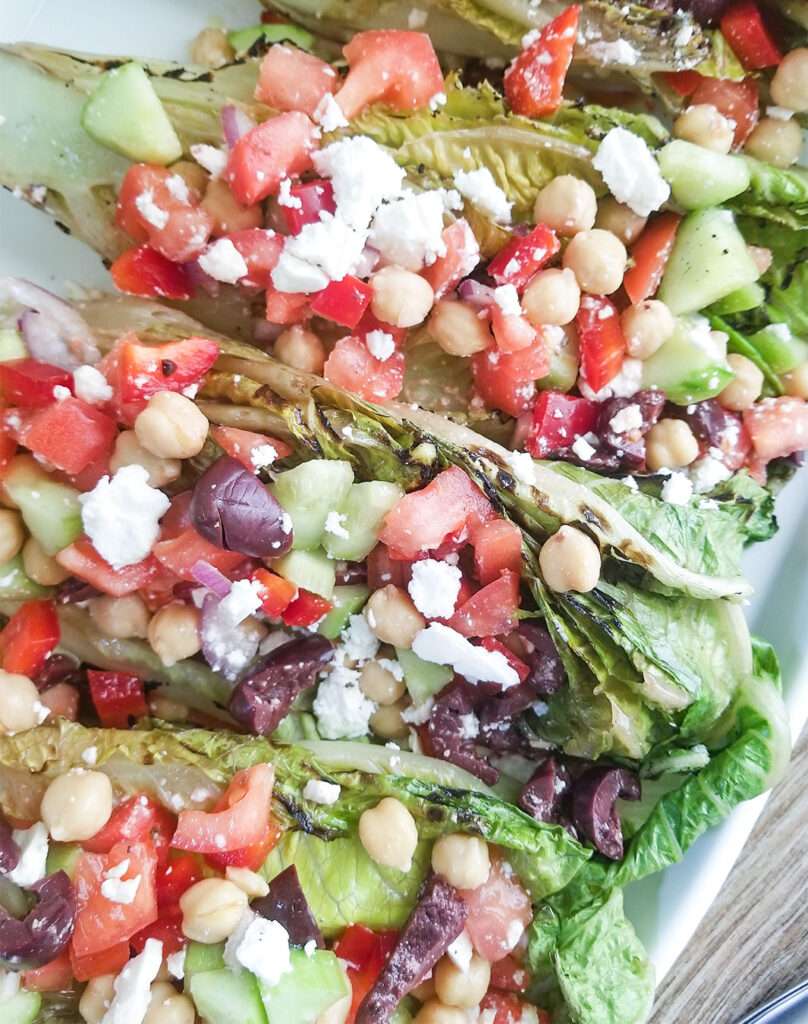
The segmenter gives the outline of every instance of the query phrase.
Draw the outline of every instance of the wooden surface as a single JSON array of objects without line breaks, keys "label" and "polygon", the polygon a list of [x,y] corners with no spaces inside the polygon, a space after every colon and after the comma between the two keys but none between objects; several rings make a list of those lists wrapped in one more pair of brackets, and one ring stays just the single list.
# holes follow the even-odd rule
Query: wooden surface
[{"label": "wooden surface", "polygon": [[798,744],[787,776],[769,799],[755,829],[725,885],[682,957],[659,988],[652,1024],[733,1024],[753,1009],[808,976],[808,730]]}]

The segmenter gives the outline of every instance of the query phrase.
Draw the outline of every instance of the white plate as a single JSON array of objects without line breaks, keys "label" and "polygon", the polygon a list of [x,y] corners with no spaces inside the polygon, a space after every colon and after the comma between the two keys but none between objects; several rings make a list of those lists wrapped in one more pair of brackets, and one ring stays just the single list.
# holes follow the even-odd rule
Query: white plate
[{"label": "white plate", "polygon": [[[238,28],[258,22],[259,7],[250,0],[207,0],[203,3],[190,3],[186,0],[140,0],[136,3],[104,0],[73,0],[68,4],[53,0],[2,0],[0,7],[0,41],[29,40],[64,48],[119,55],[182,59],[188,56],[188,43],[204,25],[223,22]],[[752,628],[775,644],[782,662],[794,737],[808,718],[808,663],[804,641],[808,594],[808,534],[803,527],[808,518],[808,471],[791,483],[777,505],[782,529],[775,539],[750,554],[746,568],[758,591],[748,611]],[[723,883],[763,807],[763,797],[740,807],[724,825],[698,841],[681,864],[629,889],[626,895],[627,908],[656,965],[658,981],[666,974],[684,948]],[[20,275],[60,292],[67,278],[88,285],[111,287],[102,263],[81,244],[59,232],[45,216],[5,193],[0,194],[0,273]]]}]

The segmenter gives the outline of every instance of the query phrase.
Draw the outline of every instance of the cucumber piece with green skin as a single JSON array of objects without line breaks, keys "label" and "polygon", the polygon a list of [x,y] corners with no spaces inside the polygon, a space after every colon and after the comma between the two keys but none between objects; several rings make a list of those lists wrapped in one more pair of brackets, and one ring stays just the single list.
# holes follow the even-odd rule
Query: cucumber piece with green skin
[{"label": "cucumber piece with green skin", "polygon": [[727,316],[757,308],[764,304],[766,297],[765,289],[759,283],[755,282],[737,289],[709,307],[708,312],[713,315]]},{"label": "cucumber piece with green skin", "polygon": [[47,597],[52,593],[52,589],[39,584],[29,578],[25,571],[22,559],[22,555],[19,553],[0,566],[0,602],[13,602]]},{"label": "cucumber piece with green skin", "polygon": [[210,1024],[267,1024],[267,1018],[262,1001],[257,978],[246,970],[237,975],[226,968],[193,973],[187,988],[200,1016]]},{"label": "cucumber piece with green skin", "polygon": [[709,150],[681,139],[676,139],[664,146],[656,156],[663,176],[670,185],[673,196],[685,209],[696,210],[714,207],[745,191],[750,186],[751,176],[749,168],[742,158]]},{"label": "cucumber piece with green skin", "polygon": [[187,991],[192,977],[200,973],[217,971],[225,969],[224,952],[225,942],[208,944],[195,941],[190,941],[186,948],[186,954],[183,966],[184,980],[184,986]]},{"label": "cucumber piece with green skin", "polygon": [[323,540],[328,513],[337,510],[342,506],[354,481],[353,471],[349,463],[337,460],[313,460],[279,474],[270,490],[290,517],[293,525],[293,550],[307,550],[319,547]]},{"label": "cucumber piece with green skin", "polygon": [[262,38],[268,43],[276,43],[288,41],[301,49],[311,50],[316,42],[313,35],[299,26],[284,23],[260,25],[228,32],[227,39],[237,56],[242,56],[249,51],[256,41]]},{"label": "cucumber piece with green skin", "polygon": [[364,606],[370,594],[369,588],[363,584],[335,586],[331,599],[334,605],[333,609],[328,613],[319,625],[317,632],[329,639],[336,639],[348,623],[351,616],[359,612]]},{"label": "cucumber piece with green skin", "polygon": [[746,243],[736,226],[730,210],[710,209],[691,213],[680,224],[671,254],[665,269],[657,297],[666,304],[676,316],[701,310],[738,289],[757,281],[759,272],[748,251]]},{"label": "cucumber piece with green skin", "polygon": [[542,390],[552,390],[568,392],[575,386],[578,376],[580,359],[579,354],[579,347],[577,339],[572,333],[568,334],[563,328],[557,328],[564,333],[559,335],[559,339],[552,352],[550,368],[548,374],[537,382],[537,389]]},{"label": "cucumber piece with green skin", "polygon": [[348,983],[336,956],[332,951],[316,949],[309,955],[301,949],[292,949],[290,953],[291,971],[284,973],[276,984],[269,986],[259,980],[259,986],[269,1024],[314,1024],[318,1017],[337,1002],[350,994]]},{"label": "cucumber piece with green skin", "polygon": [[324,548],[332,558],[353,561],[362,561],[376,545],[379,532],[387,515],[405,494],[396,483],[380,481],[353,483],[338,511],[339,519],[338,531],[344,532],[347,536],[326,530],[323,542]]},{"label": "cucumber piece with green skin", "polygon": [[32,1024],[38,1017],[41,1006],[41,995],[37,992],[21,990],[0,1005],[0,1020],[5,1024]]},{"label": "cucumber piece with green skin", "polygon": [[77,860],[83,851],[79,845],[74,843],[68,843],[50,842],[46,862],[46,871],[48,875],[63,869],[72,882],[75,874]]},{"label": "cucumber piece with green skin", "polygon": [[423,660],[411,650],[396,648],[396,655],[403,672],[406,686],[415,706],[420,706],[430,697],[440,692],[452,678],[453,670],[447,666],[430,663]]},{"label": "cucumber piece with green skin", "polygon": [[787,324],[777,323],[768,326],[755,333],[748,336],[748,341],[776,374],[789,373],[808,358],[808,342],[802,338],[793,336]]},{"label": "cucumber piece with green skin", "polygon": [[20,510],[24,523],[48,555],[53,556],[77,539],[83,532],[78,491],[71,486],[52,479],[31,455],[18,455],[12,459],[7,468],[4,483],[7,493]]},{"label": "cucumber piece with green skin", "polygon": [[654,353],[643,362],[642,373],[642,389],[663,390],[669,400],[681,406],[717,396],[734,376],[728,365],[724,351],[710,339],[710,323],[701,317],[682,317],[677,320],[672,336]]},{"label": "cucumber piece with green skin", "polygon": [[6,362],[12,360],[25,358],[28,356],[28,352],[21,336],[18,331],[11,329],[2,329],[0,332],[0,362]]},{"label": "cucumber piece with green skin", "polygon": [[130,62],[107,72],[86,102],[81,115],[81,125],[96,141],[138,162],[170,164],[182,157],[182,144],[144,68],[138,62]]},{"label": "cucumber piece with green skin", "polygon": [[334,592],[336,575],[336,562],[331,559],[321,550],[310,551],[292,550],[286,555],[272,562],[272,569],[281,576],[303,589],[330,600]]}]

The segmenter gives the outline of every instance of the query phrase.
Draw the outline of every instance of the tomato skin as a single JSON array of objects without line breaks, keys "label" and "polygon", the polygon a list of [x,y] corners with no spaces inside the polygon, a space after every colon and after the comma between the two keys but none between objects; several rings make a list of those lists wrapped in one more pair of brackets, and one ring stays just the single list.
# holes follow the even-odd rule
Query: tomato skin
[{"label": "tomato skin", "polygon": [[351,275],[347,275],[339,281],[333,280],[326,287],[311,299],[311,311],[315,314],[352,329],[356,327],[370,303],[373,293],[371,285]]},{"label": "tomato skin", "polygon": [[122,293],[148,298],[162,298],[186,301],[192,298],[195,290],[184,267],[172,262],[145,243],[131,248],[120,255],[110,266],[110,274],[115,287]]},{"label": "tomato skin", "polygon": [[432,287],[436,301],[455,289],[460,282],[473,271],[479,262],[480,256],[479,244],[468,222],[461,217],[442,231],[441,238],[446,248],[446,255],[437,257],[434,263],[422,270],[421,274]]},{"label": "tomato skin", "polygon": [[660,283],[674,244],[677,231],[682,219],[679,215],[672,213],[663,213],[650,222],[630,248],[630,252],[633,264],[624,274],[623,285],[631,303],[636,304],[655,295]]},{"label": "tomato skin", "polygon": [[317,144],[318,130],[306,114],[298,111],[289,111],[256,126],[239,138],[231,151],[225,175],[236,200],[245,206],[253,205],[275,192],[283,178],[301,174],[312,165],[311,155]]},{"label": "tomato skin", "polygon": [[542,1009],[522,1001],[510,992],[499,992],[491,990],[483,998],[480,1005],[481,1013],[493,1011],[494,1015],[491,1024],[551,1024],[551,1019],[548,1013]]},{"label": "tomato skin", "polygon": [[197,580],[191,571],[198,561],[205,561],[227,576],[240,564],[246,560],[243,554],[218,548],[205,539],[191,526],[176,536],[159,540],[153,545],[152,556],[169,572],[181,580],[192,582]]},{"label": "tomato skin", "polygon": [[163,957],[177,952],[188,944],[188,940],[182,930],[182,915],[178,907],[170,910],[163,910],[158,919],[141,929],[131,937],[130,944],[135,954],[141,953],[148,939],[155,938],[163,943]]},{"label": "tomato skin", "polygon": [[21,972],[20,978],[22,987],[29,991],[50,992],[70,991],[73,985],[74,974],[70,959],[69,949],[65,948],[56,959],[38,968],[30,969]]},{"label": "tomato skin", "polygon": [[762,463],[767,463],[775,458],[782,457],[808,448],[808,403],[797,397],[782,396],[774,398],[765,398],[743,412],[743,422],[751,438],[754,451]]},{"label": "tomato skin", "polygon": [[334,607],[330,601],[301,588],[296,595],[281,613],[281,618],[285,625],[289,626],[308,627],[318,622]]},{"label": "tomato skin", "polygon": [[256,472],[256,465],[253,461],[253,453],[268,444],[277,452],[277,459],[283,459],[294,451],[290,445],[273,437],[233,427],[218,425],[211,425],[210,432],[213,438],[226,454],[240,462],[251,472]]},{"label": "tomato skin", "polygon": [[262,610],[270,617],[277,618],[285,611],[298,592],[297,586],[284,578],[263,568],[259,568],[253,573],[251,578],[256,586],[256,591],[261,601]]},{"label": "tomato skin", "polygon": [[570,447],[578,436],[582,436],[594,430],[597,425],[600,413],[598,404],[587,399],[551,390],[540,392],[535,404],[526,444],[526,448],[533,457],[539,459],[545,458],[558,450]]},{"label": "tomato skin", "polygon": [[526,990],[530,982],[530,974],[523,964],[518,961],[511,955],[507,955],[491,965],[491,987],[497,989],[513,992],[522,992]]},{"label": "tomato skin", "polygon": [[81,956],[74,952],[72,944],[69,948],[69,957],[74,977],[78,981],[85,981],[108,974],[118,974],[128,962],[130,955],[130,946],[128,940],[123,940],[93,953]]},{"label": "tomato skin", "polygon": [[519,573],[522,563],[522,535],[520,529],[508,520],[500,519],[493,519],[476,530],[472,538],[476,576],[484,586],[498,579],[502,571],[506,570]]},{"label": "tomato skin", "polygon": [[325,363],[323,374],[327,380],[352,392],[370,402],[379,402],[398,397],[403,385],[405,362],[403,354],[397,351],[383,361],[373,356],[364,341],[354,336],[348,336],[338,340]]},{"label": "tomato skin", "polygon": [[265,862],[269,854],[281,838],[282,831],[270,821],[266,834],[260,841],[236,850],[205,854],[205,859],[211,866],[222,872],[229,866],[240,867],[257,872]]},{"label": "tomato skin", "polygon": [[735,122],[734,143],[735,148],[742,146],[757,123],[759,115],[759,88],[756,79],[749,77],[739,82],[702,76],[691,98],[691,104],[712,104],[726,117]]},{"label": "tomato skin", "polygon": [[532,922],[532,910],[530,898],[503,856],[497,852],[492,852],[489,879],[476,889],[461,891],[469,909],[466,929],[477,952],[491,962],[495,962],[511,952],[519,938],[514,926],[518,924],[525,928]]},{"label": "tomato skin", "polygon": [[525,237],[514,236],[489,263],[488,272],[498,285],[513,284],[518,290],[522,290],[541,268],[559,252],[560,242],[555,232],[544,224],[539,224]]},{"label": "tomato skin", "polygon": [[537,331],[534,343],[516,352],[504,353],[494,349],[489,349],[472,357],[472,368],[477,392],[488,408],[498,408],[513,416],[517,417],[531,408],[536,395],[535,382],[545,376],[549,370],[551,361],[550,349],[543,331]]},{"label": "tomato skin", "polygon": [[327,94],[334,94],[340,81],[336,72],[327,62],[288,43],[272,45],[262,60],[259,72],[259,81],[254,93],[256,99],[280,111],[301,111],[313,118],[318,105]]},{"label": "tomato skin", "polygon": [[191,337],[157,346],[141,344],[131,332],[124,339],[119,351],[117,387],[122,403],[141,402],[159,391],[181,392],[186,388],[201,381],[204,375],[213,365],[219,354],[219,346],[212,340],[202,337]]},{"label": "tomato skin", "polygon": [[501,642],[493,636],[485,636],[480,639],[480,646],[491,652],[497,652],[503,655],[510,666],[518,675],[520,682],[524,682],[530,673],[530,668],[507,647]]},{"label": "tomato skin", "polygon": [[268,287],[269,276],[276,265],[283,247],[283,237],[271,229],[251,228],[230,233],[226,236],[244,259],[249,272],[238,280],[241,288],[263,290]]},{"label": "tomato skin", "polygon": [[140,163],[131,166],[124,177],[116,205],[116,224],[136,242],[146,242],[167,260],[176,263],[183,263],[194,259],[204,251],[213,227],[213,217],[199,205],[199,196],[190,189],[180,176],[161,165]]},{"label": "tomato skin", "polygon": [[100,556],[87,538],[83,537],[60,552],[55,556],[60,565],[71,573],[108,595],[118,597],[144,589],[166,579],[166,572],[158,560],[152,555],[138,563],[116,570]]},{"label": "tomato skin", "polygon": [[73,396],[69,396],[53,404],[26,409],[16,409],[4,414],[5,429],[22,445],[72,476],[78,474],[110,448],[117,431],[116,423],[102,412]]},{"label": "tomato skin", "polygon": [[4,671],[14,674],[20,674],[32,678],[39,673],[59,642],[61,632],[54,604],[49,600],[26,601],[14,612],[0,634],[0,654]]},{"label": "tomato skin", "polygon": [[346,1024],[354,1021],[359,1005],[372,987],[380,971],[396,944],[398,937],[398,932],[390,930],[374,932],[362,925],[353,924],[348,926],[343,934],[334,946],[335,955],[346,964],[346,969],[352,988],[352,1001]]},{"label": "tomato skin", "polygon": [[700,83],[703,76],[699,72],[691,70],[684,71],[664,72],[660,72],[660,76],[673,91],[683,98],[685,98],[693,94]]},{"label": "tomato skin", "polygon": [[757,4],[752,0],[735,0],[726,10],[720,21],[721,31],[745,70],[752,71],[778,65],[782,60],[782,54],[767,28]]},{"label": "tomato skin", "polygon": [[88,669],[87,673],[90,691],[93,703],[104,727],[125,729],[130,727],[130,718],[145,717],[149,712],[143,682],[138,675],[119,672],[111,672]]},{"label": "tomato skin", "polygon": [[581,374],[592,390],[597,393],[618,375],[622,367],[626,349],[618,312],[613,303],[605,296],[583,295],[575,321],[579,336],[581,363]]},{"label": "tomato skin", "polygon": [[576,37],[580,7],[574,3],[538,32],[536,39],[513,60],[505,72],[504,79],[505,96],[514,113],[533,118],[546,116],[555,112],[561,104],[564,82],[571,60]]},{"label": "tomato skin", "polygon": [[175,816],[159,803],[144,794],[125,798],[113,811],[108,821],[94,836],[80,844],[85,851],[91,853],[107,854],[120,843],[141,843],[154,850],[157,865],[167,860],[169,843],[175,827]]},{"label": "tomato skin", "polygon": [[270,807],[274,782],[274,770],[271,765],[261,764],[236,772],[222,801],[223,809],[211,812],[184,810],[179,813],[177,826],[171,844],[175,848],[205,854],[219,854],[244,848],[261,842],[265,839],[269,826]]},{"label": "tomato skin", "polygon": [[506,569],[498,579],[484,586],[457,609],[447,624],[465,637],[477,637],[492,636],[509,632],[516,626],[516,615],[519,605],[519,574]]},{"label": "tomato skin", "polygon": [[506,313],[495,301],[490,307],[491,326],[497,348],[500,353],[508,354],[528,349],[536,344],[538,335],[536,330],[522,313]]},{"label": "tomato skin", "polygon": [[34,358],[27,357],[0,363],[0,386],[4,399],[8,404],[20,406],[44,405],[54,402],[54,387],[61,386],[73,391],[72,375],[62,368]]},{"label": "tomato skin", "polygon": [[301,205],[283,206],[282,211],[291,234],[298,234],[305,225],[319,221],[321,212],[335,214],[336,208],[331,182],[325,179],[319,179],[290,187],[290,196]]}]

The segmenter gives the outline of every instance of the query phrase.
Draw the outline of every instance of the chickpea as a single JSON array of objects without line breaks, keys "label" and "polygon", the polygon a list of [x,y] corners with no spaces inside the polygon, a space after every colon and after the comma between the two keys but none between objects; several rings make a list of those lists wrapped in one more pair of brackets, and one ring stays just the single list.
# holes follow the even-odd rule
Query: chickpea
[{"label": "chickpea", "polygon": [[525,289],[522,300],[522,306],[528,320],[536,327],[549,324],[563,326],[570,323],[578,312],[580,301],[580,289],[572,269],[551,268],[537,273]]},{"label": "chickpea", "polygon": [[734,126],[714,105],[706,103],[689,106],[674,122],[673,131],[675,137],[713,151],[725,154],[731,151],[734,140]]},{"label": "chickpea", "polygon": [[621,326],[625,338],[627,352],[633,358],[646,359],[659,349],[673,334],[675,323],[674,317],[667,306],[659,300],[647,299],[625,309],[621,315]]},{"label": "chickpea", "polygon": [[698,457],[699,451],[698,443],[688,424],[682,420],[664,417],[651,427],[646,436],[646,461],[649,471],[656,472],[665,468],[672,470],[689,465]]},{"label": "chickpea", "polygon": [[786,393],[791,396],[802,398],[808,400],[808,359],[800,364],[794,369],[784,376],[784,380],[786,388]]},{"label": "chickpea", "polygon": [[418,834],[414,818],[404,804],[392,797],[385,797],[373,808],[363,812],[359,820],[359,836],[363,847],[372,860],[384,867],[389,867],[404,871],[409,871],[418,841]]},{"label": "chickpea", "polygon": [[434,970],[434,979],[437,996],[444,1004],[470,1010],[479,1003],[487,991],[490,983],[491,969],[490,963],[474,952],[468,968],[464,971],[446,955],[439,961]]},{"label": "chickpea", "polygon": [[118,469],[128,465],[139,465],[147,470],[149,486],[160,488],[177,479],[183,470],[180,458],[160,458],[141,444],[134,430],[126,430],[118,434],[110,464],[110,471],[114,474]]},{"label": "chickpea", "polygon": [[778,168],[788,168],[799,159],[803,144],[803,134],[799,123],[794,120],[785,121],[765,116],[758,123],[749,136],[744,145],[745,151],[755,158],[769,163]]},{"label": "chickpea", "polygon": [[480,319],[473,307],[461,301],[450,299],[441,299],[433,308],[429,322],[429,330],[442,349],[451,355],[468,356],[486,349],[492,345],[493,341],[487,318]]},{"label": "chickpea", "polygon": [[718,402],[723,408],[733,411],[742,411],[751,407],[760,396],[763,387],[764,375],[758,366],[745,356],[738,354],[732,353],[728,355],[727,360],[735,376],[718,396]]},{"label": "chickpea", "polygon": [[411,648],[416,635],[425,628],[426,620],[416,608],[408,594],[402,589],[391,584],[374,592],[366,604],[364,612],[371,630],[378,639],[399,648],[407,649]]},{"label": "chickpea", "polygon": [[27,676],[9,673],[0,668],[0,735],[11,735],[36,726],[39,720],[39,693],[35,685]]},{"label": "chickpea", "polygon": [[458,1007],[446,1006],[437,999],[431,999],[421,1007],[412,1024],[468,1024],[469,1019],[465,1012]]},{"label": "chickpea", "polygon": [[193,457],[200,452],[207,438],[208,422],[201,410],[189,399],[182,394],[169,391],[160,391],[151,396],[145,409],[139,413],[135,421],[134,428],[138,440],[143,447],[159,457],[181,459]]},{"label": "chickpea", "polygon": [[231,865],[226,867],[225,877],[244,891],[250,899],[265,897],[269,891],[269,885],[263,877],[250,869]]},{"label": "chickpea", "polygon": [[427,317],[434,303],[434,294],[431,287],[425,279],[416,273],[393,266],[389,266],[381,269],[373,275],[370,282],[373,289],[371,304],[372,311],[377,318],[398,327],[411,327],[420,323]]},{"label": "chickpea", "polygon": [[92,619],[106,635],[119,639],[135,638],[146,638],[150,618],[150,613],[141,597],[136,592],[121,597],[101,596],[89,599],[88,609]]},{"label": "chickpea", "polygon": [[636,214],[629,206],[619,203],[612,195],[599,200],[595,228],[606,230],[617,236],[624,245],[629,245],[637,239],[644,229],[648,218]]},{"label": "chickpea", "polygon": [[181,159],[171,165],[170,170],[182,177],[189,189],[198,196],[204,195],[208,180],[208,176],[204,169],[196,162],[192,160]]},{"label": "chickpea", "polygon": [[773,255],[771,250],[765,247],[752,245],[747,245],[747,250],[755,265],[760,275],[764,274],[771,266],[773,259]]},{"label": "chickpea", "polygon": [[431,862],[433,870],[444,878],[455,888],[465,890],[476,889],[487,881],[490,871],[490,860],[488,846],[485,840],[481,837],[457,833],[441,837],[435,843],[432,851]]},{"label": "chickpea", "polygon": [[62,582],[69,577],[70,573],[66,570],[53,558],[46,553],[38,540],[31,535],[26,541],[22,549],[22,560],[25,571],[29,578],[44,586],[55,586]]},{"label": "chickpea", "polygon": [[600,552],[595,542],[578,529],[564,525],[543,544],[539,556],[539,563],[546,584],[553,591],[563,593],[571,591],[582,593],[590,592],[597,584],[600,575],[601,561]]},{"label": "chickpea", "polygon": [[141,1024],[194,1024],[195,1018],[195,1007],[189,996],[179,993],[169,981],[157,981],[152,983],[150,1001],[145,1015]]},{"label": "chickpea", "polygon": [[248,905],[248,897],[244,890],[229,880],[215,877],[204,879],[191,885],[180,898],[179,903],[182,914],[182,930],[184,935],[193,940],[210,944],[225,940],[234,932],[244,911]]},{"label": "chickpea", "polygon": [[178,604],[169,604],[159,609],[148,624],[147,637],[150,645],[165,666],[170,667],[180,661],[193,656],[202,648],[199,632],[200,611],[192,605]]},{"label": "chickpea", "polygon": [[407,735],[410,729],[402,716],[402,712],[412,703],[406,698],[393,704],[379,707],[370,717],[369,724],[375,734],[385,739],[397,739]]},{"label": "chickpea", "polygon": [[275,341],[273,350],[275,357],[285,364],[303,372],[321,374],[325,363],[325,351],[322,343],[316,334],[298,325],[294,325],[281,333]]},{"label": "chickpea", "polygon": [[314,1024],[346,1024],[350,1011],[352,1003],[352,998],[351,985],[343,967],[342,970],[345,980],[346,994],[319,1015]]},{"label": "chickpea", "polygon": [[16,555],[22,548],[26,538],[21,516],[18,512],[8,509],[0,509],[0,563],[4,563]]},{"label": "chickpea", "polygon": [[776,70],[770,85],[770,94],[774,104],[792,110],[800,112],[808,111],[808,48],[797,48],[786,54]]},{"label": "chickpea", "polygon": [[79,1012],[86,1024],[100,1024],[109,1007],[114,995],[114,985],[116,974],[103,974],[90,979],[87,983],[78,1005]]},{"label": "chickpea", "polygon": [[411,995],[419,1001],[423,1003],[436,998],[434,981],[431,975],[420,983],[412,990]]},{"label": "chickpea", "polygon": [[403,697],[406,691],[406,685],[402,675],[399,679],[389,670],[374,660],[368,660],[360,671],[359,686],[366,697],[378,704],[384,706],[393,705]]},{"label": "chickpea", "polygon": [[105,773],[78,768],[74,768],[56,777],[49,785],[41,801],[40,814],[53,840],[61,842],[73,842],[86,840],[95,835],[106,823],[112,814],[113,798],[111,782]]},{"label": "chickpea", "polygon": [[154,717],[169,722],[176,721],[180,722],[189,720],[190,712],[189,706],[164,696],[158,691],[149,694],[147,698],[150,714]]},{"label": "chickpea", "polygon": [[579,232],[569,243],[562,259],[563,266],[572,270],[582,291],[600,295],[607,295],[617,290],[622,282],[627,256],[623,243],[613,233],[600,229],[594,229]]},{"label": "chickpea", "polygon": [[217,236],[231,234],[238,231],[262,227],[263,215],[260,205],[243,207],[233,195],[228,183],[222,179],[208,181],[201,205],[213,218],[214,222],[212,233]]},{"label": "chickpea", "polygon": [[591,229],[594,224],[597,211],[597,199],[594,191],[588,183],[571,174],[556,176],[540,191],[534,205],[534,215],[536,223],[543,223],[565,237],[572,236],[581,231]]},{"label": "chickpea", "polygon": [[205,28],[199,32],[192,42],[190,48],[191,58],[196,64],[213,69],[218,69],[233,61],[235,57],[235,52],[229,42],[226,34],[222,29],[214,28]]}]

